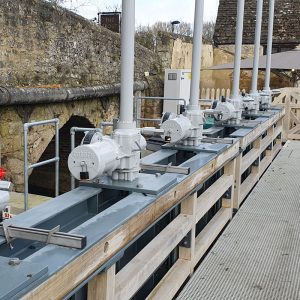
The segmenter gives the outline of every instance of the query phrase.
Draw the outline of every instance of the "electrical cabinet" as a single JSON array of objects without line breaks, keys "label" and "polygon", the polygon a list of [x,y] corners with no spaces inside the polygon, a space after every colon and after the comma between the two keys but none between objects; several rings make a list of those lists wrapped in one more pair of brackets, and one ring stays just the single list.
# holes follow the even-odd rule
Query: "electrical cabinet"
[{"label": "electrical cabinet", "polygon": [[[165,74],[164,97],[167,98],[185,99],[188,105],[190,96],[191,74],[191,69],[165,69]],[[184,101],[174,100],[176,101],[170,100],[164,100],[164,104],[163,109],[164,112],[170,112],[177,113],[177,108],[179,104],[184,104]]]}]

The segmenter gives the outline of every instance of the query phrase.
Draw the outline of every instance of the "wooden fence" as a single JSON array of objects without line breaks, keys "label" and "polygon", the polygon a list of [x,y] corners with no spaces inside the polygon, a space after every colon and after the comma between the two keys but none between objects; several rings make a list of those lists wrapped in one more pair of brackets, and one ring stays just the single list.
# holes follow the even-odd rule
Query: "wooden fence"
[{"label": "wooden fence", "polygon": [[229,98],[230,96],[231,91],[230,89],[226,89],[222,88],[223,89],[217,88],[218,89],[212,88],[202,88],[201,93],[201,99],[219,100],[221,96],[226,96],[224,97]]},{"label": "wooden fence", "polygon": [[278,96],[274,98],[273,105],[278,106],[285,106],[286,115],[284,119],[283,125],[284,139],[285,141],[290,139],[295,140],[300,140],[300,88],[283,88]]}]

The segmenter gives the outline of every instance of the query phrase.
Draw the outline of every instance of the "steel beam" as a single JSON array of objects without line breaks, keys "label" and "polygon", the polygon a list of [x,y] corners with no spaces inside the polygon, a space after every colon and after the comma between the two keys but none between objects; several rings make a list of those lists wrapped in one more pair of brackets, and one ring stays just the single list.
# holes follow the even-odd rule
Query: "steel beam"
[{"label": "steel beam", "polygon": [[41,242],[43,243],[50,244],[72,248],[79,249],[83,249],[86,245],[86,236],[71,234],[59,232],[58,233],[59,227],[55,228],[52,230],[48,230],[33,228],[19,227],[11,225],[5,228],[5,221],[4,224],[0,226],[0,236],[6,236],[5,232],[6,230],[9,238],[8,244],[14,239],[22,239]]}]

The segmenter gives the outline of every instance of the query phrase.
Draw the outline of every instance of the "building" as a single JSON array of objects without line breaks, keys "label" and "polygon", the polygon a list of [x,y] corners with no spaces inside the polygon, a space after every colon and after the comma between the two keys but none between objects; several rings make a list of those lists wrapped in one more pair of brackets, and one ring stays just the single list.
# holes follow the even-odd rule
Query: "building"
[{"label": "building", "polygon": [[[300,0],[276,0],[275,5],[274,37],[273,42],[273,52],[281,52],[293,49],[300,44]],[[217,47],[222,46],[235,44],[235,30],[237,6],[237,0],[220,0],[219,8],[214,37],[214,42]],[[244,32],[243,45],[254,45],[256,13],[256,0],[245,0],[245,7]],[[265,0],[264,3],[261,43],[264,48],[264,52],[266,51],[268,27],[268,12],[269,0]]]}]

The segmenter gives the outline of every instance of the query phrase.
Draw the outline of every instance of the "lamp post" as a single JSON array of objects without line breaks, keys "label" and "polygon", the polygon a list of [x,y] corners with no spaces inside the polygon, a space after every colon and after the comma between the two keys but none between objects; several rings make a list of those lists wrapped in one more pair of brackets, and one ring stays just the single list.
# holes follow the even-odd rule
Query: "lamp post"
[{"label": "lamp post", "polygon": [[174,33],[175,29],[175,25],[179,25],[180,23],[180,21],[176,20],[177,21],[173,21],[171,22],[172,28],[172,33]]}]

